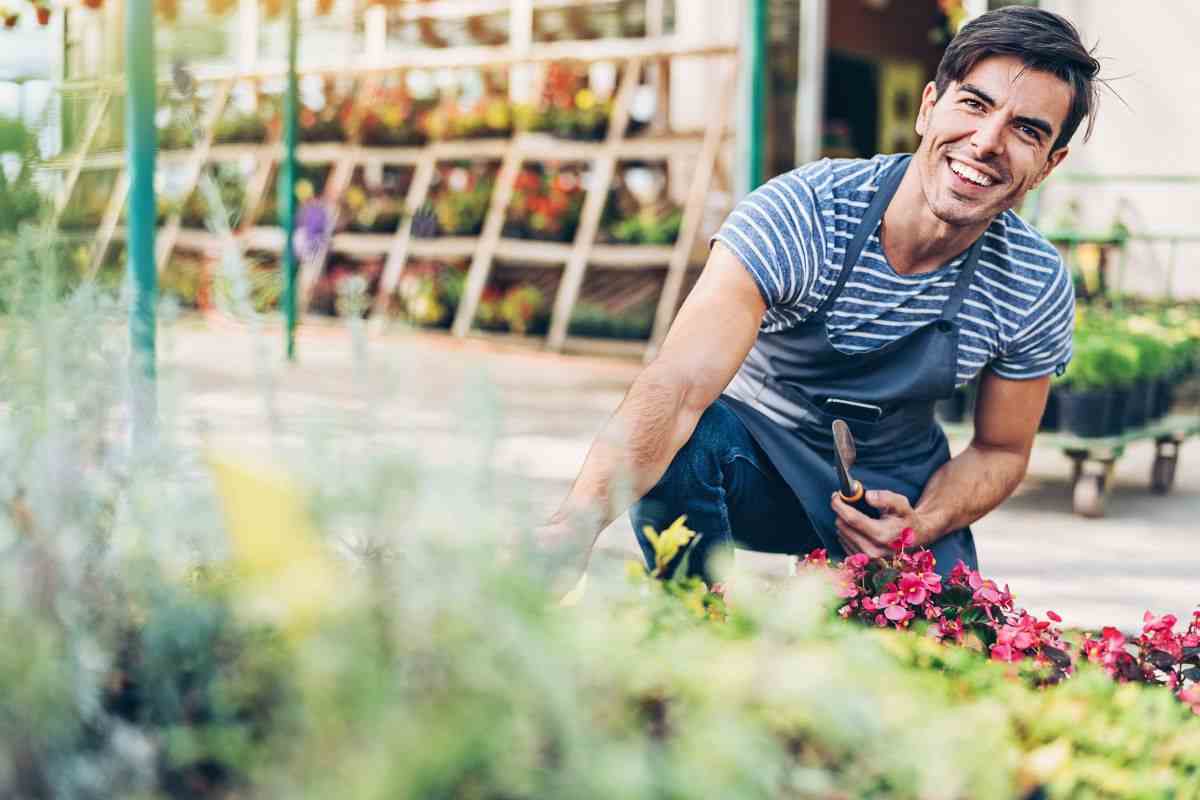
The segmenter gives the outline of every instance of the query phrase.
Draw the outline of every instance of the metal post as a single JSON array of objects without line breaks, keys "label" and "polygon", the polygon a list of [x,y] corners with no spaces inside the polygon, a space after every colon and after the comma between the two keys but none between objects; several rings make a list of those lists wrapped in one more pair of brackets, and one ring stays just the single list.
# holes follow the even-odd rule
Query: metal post
[{"label": "metal post", "polygon": [[283,132],[285,153],[277,189],[277,194],[284,233],[284,246],[282,266],[284,273],[283,306],[284,304],[286,356],[289,361],[295,361],[295,331],[297,319],[297,263],[294,246],[296,210],[296,196],[295,191],[297,167],[296,152],[298,117],[297,53],[298,47],[298,0],[288,0],[288,72],[284,111],[284,127]]},{"label": "metal post", "polygon": [[764,175],[764,141],[766,130],[765,118],[766,114],[767,48],[767,0],[749,0],[745,27],[747,63],[747,90],[745,96],[748,107],[746,114],[747,121],[746,172],[747,191],[751,191],[762,182]]},{"label": "metal post", "polygon": [[128,200],[128,257],[133,296],[130,312],[131,362],[133,398],[133,439],[135,443],[144,442],[154,430],[157,412],[155,379],[156,375],[156,305],[157,295],[155,253],[156,206],[154,190],[154,178],[156,154],[156,81],[153,36],[154,9],[151,0],[125,0],[125,65],[128,88],[126,102],[127,153],[130,185]]}]

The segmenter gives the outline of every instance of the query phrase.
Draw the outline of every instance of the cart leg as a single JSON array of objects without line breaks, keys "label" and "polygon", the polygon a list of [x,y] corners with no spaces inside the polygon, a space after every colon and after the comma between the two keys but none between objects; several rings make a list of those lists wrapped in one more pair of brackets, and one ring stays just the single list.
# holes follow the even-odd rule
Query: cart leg
[{"label": "cart leg", "polygon": [[1074,512],[1087,518],[1098,518],[1104,515],[1107,496],[1112,483],[1115,459],[1091,459],[1085,454],[1070,454],[1074,464],[1073,472],[1074,476],[1072,494]]},{"label": "cart leg", "polygon": [[1156,453],[1151,472],[1151,490],[1156,494],[1166,494],[1170,492],[1174,482],[1180,442],[1174,438],[1162,438],[1156,441]]}]

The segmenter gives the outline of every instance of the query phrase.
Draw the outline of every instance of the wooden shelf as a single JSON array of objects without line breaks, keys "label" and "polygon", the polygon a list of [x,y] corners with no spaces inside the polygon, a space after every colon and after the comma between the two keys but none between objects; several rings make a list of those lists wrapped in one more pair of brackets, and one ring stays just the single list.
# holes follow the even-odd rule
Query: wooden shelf
[{"label": "wooden shelf", "polygon": [[[651,353],[662,338],[678,304],[683,278],[693,256],[712,180],[724,180],[716,165],[719,151],[732,134],[728,124],[736,83],[737,49],[727,45],[684,48],[672,36],[651,38],[535,43],[521,54],[499,46],[474,46],[404,52],[394,61],[301,71],[306,75],[335,75],[359,79],[352,110],[365,110],[369,89],[381,77],[415,70],[509,67],[557,62],[614,62],[622,66],[604,141],[574,141],[543,132],[519,132],[506,137],[445,141],[407,147],[367,147],[355,141],[299,144],[297,155],[301,163],[331,165],[322,194],[336,227],[342,209],[340,203],[360,166],[405,165],[414,168],[397,230],[390,233],[340,233],[299,265],[301,312],[331,253],[386,259],[373,313],[376,320],[388,319],[388,307],[410,259],[471,259],[453,330],[457,336],[472,333],[475,313],[496,262],[563,270],[553,302],[549,334],[538,346],[582,352]],[[192,148],[159,152],[158,163],[181,171],[184,197],[196,190],[204,165],[245,160],[253,164],[239,216],[247,225],[233,234],[239,249],[281,252],[285,240],[280,227],[255,225],[284,149],[277,139],[261,143],[217,144],[210,140],[236,83],[283,77],[284,71],[273,67],[252,73],[215,72],[195,75],[199,82],[221,81],[200,127],[207,135]],[[610,189],[622,161],[678,159],[695,167],[687,180],[679,240],[671,245],[618,245],[596,243]],[[666,273],[650,342],[581,339],[566,334],[589,268],[612,270],[658,270]],[[574,241],[561,243],[505,238],[502,232],[522,165],[533,162],[583,163],[589,174]],[[723,74],[715,89],[705,129],[664,133],[664,125],[655,123],[646,134],[627,138],[631,102],[643,78],[675,58],[720,58]],[[440,163],[459,160],[492,161],[499,164],[480,236],[413,238],[412,215],[426,203]],[[123,203],[127,161],[122,151],[87,154],[101,124],[102,113],[116,95],[111,80],[64,84],[65,93],[101,90],[76,153],[58,158],[44,167],[65,173],[54,208],[57,223],[82,170],[117,170],[119,180],[95,239],[93,261],[99,264],[110,241],[127,235],[116,223]],[[161,270],[176,246],[217,254],[222,242],[207,230],[181,229],[177,211],[162,225],[155,258]],[[509,9],[509,0],[436,0],[403,10],[426,19],[426,12],[469,17]],[[531,0],[535,8],[565,7],[617,0]],[[659,85],[659,102],[667,106],[666,84]]]},{"label": "wooden shelf", "polygon": [[[559,138],[547,133],[520,133],[509,139],[475,139],[444,141],[418,147],[366,147],[343,143],[300,144],[296,150],[300,163],[334,163],[349,159],[357,164],[416,165],[431,151],[437,161],[501,159],[513,144],[519,149],[523,161],[591,161],[606,149],[603,143],[577,141]],[[613,149],[619,159],[661,159],[694,153],[703,133],[694,132],[660,136],[641,136],[625,139]],[[245,158],[281,160],[284,154],[283,146],[264,144],[216,144],[210,148],[207,162],[212,163],[234,161]],[[111,151],[88,156],[80,161],[80,168],[86,171],[114,170],[122,167],[127,159],[122,151]],[[172,150],[158,153],[158,163],[165,165],[185,164],[191,156],[191,150]],[[76,156],[65,156],[45,163],[41,168],[52,171],[69,169]]]}]

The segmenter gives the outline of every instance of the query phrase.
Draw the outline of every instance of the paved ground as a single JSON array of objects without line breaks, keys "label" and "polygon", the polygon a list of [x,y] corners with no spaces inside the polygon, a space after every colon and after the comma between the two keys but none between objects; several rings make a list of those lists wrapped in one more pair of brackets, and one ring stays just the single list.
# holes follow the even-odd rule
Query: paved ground
[{"label": "paved ground", "polygon": [[[189,321],[164,330],[162,346],[165,377],[182,388],[175,408],[188,423],[203,420],[215,438],[241,448],[270,447],[271,435],[262,377],[269,374],[285,437],[299,442],[299,431],[324,424],[350,435],[419,448],[426,458],[451,464],[471,459],[478,420],[490,404],[499,410],[497,464],[528,488],[534,504],[549,511],[563,496],[596,432],[620,400],[639,367],[635,362],[549,355],[520,348],[426,334],[392,333],[360,339],[366,345],[356,360],[353,339],[344,327],[308,325],[300,332],[298,365],[282,366],[278,328],[270,328],[257,340],[243,327],[229,323]],[[1163,499],[1147,492],[1151,447],[1134,445],[1119,464],[1106,518],[1088,521],[1071,514],[1069,463],[1057,450],[1037,448],[1027,480],[1013,497],[974,527],[984,574],[1010,585],[1021,605],[1037,612],[1056,609],[1070,625],[1136,627],[1145,609],[1187,615],[1200,601],[1200,440],[1191,440],[1182,450],[1175,493]],[[621,560],[636,547],[628,523],[622,518],[601,535],[599,559]],[[750,555],[738,559],[755,569],[773,572],[786,570],[785,559]]]}]

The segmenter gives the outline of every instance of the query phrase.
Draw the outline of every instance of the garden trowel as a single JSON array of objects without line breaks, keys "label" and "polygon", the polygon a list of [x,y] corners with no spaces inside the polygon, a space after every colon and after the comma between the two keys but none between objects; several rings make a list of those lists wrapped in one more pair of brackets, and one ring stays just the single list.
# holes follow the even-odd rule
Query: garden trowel
[{"label": "garden trowel", "polygon": [[850,470],[856,460],[856,447],[850,428],[844,420],[838,419],[832,423],[832,428],[834,443],[835,467],[840,485],[839,490],[842,499],[858,511],[877,520],[880,515],[878,510],[866,501],[864,485],[852,477]]}]

